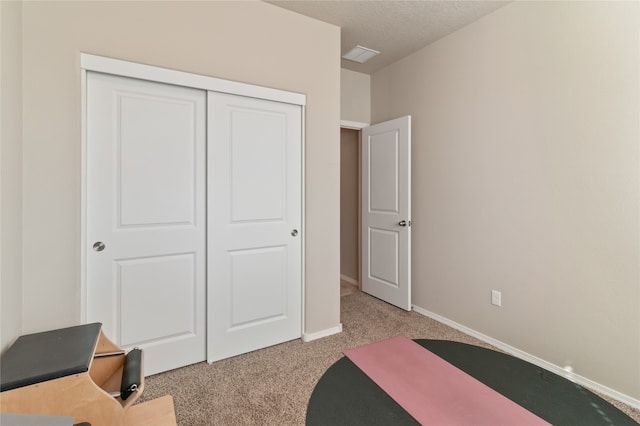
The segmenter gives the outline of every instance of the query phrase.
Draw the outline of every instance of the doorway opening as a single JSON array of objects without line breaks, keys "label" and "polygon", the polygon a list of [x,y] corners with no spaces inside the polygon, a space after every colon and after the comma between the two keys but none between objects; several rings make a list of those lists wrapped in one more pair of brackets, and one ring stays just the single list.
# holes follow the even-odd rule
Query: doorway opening
[{"label": "doorway opening", "polygon": [[360,184],[360,131],[356,129],[341,128],[340,165],[341,169],[340,182],[340,293],[341,297],[360,291]]}]

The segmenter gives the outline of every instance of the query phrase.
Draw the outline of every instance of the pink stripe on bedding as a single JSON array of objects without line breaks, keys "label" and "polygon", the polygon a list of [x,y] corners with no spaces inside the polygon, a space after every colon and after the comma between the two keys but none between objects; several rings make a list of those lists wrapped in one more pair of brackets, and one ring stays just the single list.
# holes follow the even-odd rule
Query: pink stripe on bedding
[{"label": "pink stripe on bedding", "polygon": [[353,362],[392,398],[420,423],[424,425],[486,425],[490,426],[537,425],[549,425],[545,421],[436,355],[404,336],[399,336],[346,351],[345,355]]}]

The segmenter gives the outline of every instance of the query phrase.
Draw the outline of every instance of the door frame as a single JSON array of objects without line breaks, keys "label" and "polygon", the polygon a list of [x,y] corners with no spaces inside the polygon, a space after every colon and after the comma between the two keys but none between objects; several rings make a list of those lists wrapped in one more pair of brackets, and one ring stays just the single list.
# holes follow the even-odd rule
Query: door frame
[{"label": "door frame", "polygon": [[[371,125],[370,123],[356,122],[344,120],[341,120],[340,124],[340,128],[358,131],[358,196],[357,204],[358,214],[358,239],[357,243],[358,251],[358,271],[361,271],[362,263],[362,258],[361,229],[360,225],[362,221],[362,212],[361,208],[362,192],[362,179],[360,171],[362,166],[361,162],[362,138],[361,140],[362,129]],[[358,280],[358,289],[362,291],[362,277],[360,276]]]},{"label": "door frame", "polygon": [[[180,71],[94,55],[81,52],[79,56],[81,83],[81,216],[80,245],[80,322],[85,323],[87,319],[87,251],[89,250],[87,238],[87,142],[87,72],[97,72],[138,79],[210,91],[219,92],[297,105],[301,107],[301,204],[301,245],[301,321],[302,339],[305,329],[306,252],[305,189],[305,136],[306,94],[265,87]],[[208,293],[208,281],[205,287]]]}]

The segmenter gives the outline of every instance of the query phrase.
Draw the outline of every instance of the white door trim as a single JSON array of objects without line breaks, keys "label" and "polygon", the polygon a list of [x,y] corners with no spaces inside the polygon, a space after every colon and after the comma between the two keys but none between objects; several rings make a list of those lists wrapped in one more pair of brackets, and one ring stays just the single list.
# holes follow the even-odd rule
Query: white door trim
[{"label": "white door trim", "polygon": [[341,128],[356,130],[360,130],[366,127],[368,127],[371,125],[368,123],[356,122],[344,120],[341,120],[340,125]]},{"label": "white door trim", "polygon": [[306,95],[273,88],[269,88],[190,73],[141,64],[84,53],[80,53],[81,115],[81,208],[80,253],[81,260],[80,271],[80,322],[85,324],[87,317],[87,275],[86,258],[88,247],[86,227],[87,227],[87,156],[87,128],[86,124],[87,108],[86,102],[87,96],[86,80],[87,70],[152,81],[226,93],[292,104],[301,106],[302,134],[302,142],[301,165],[302,169],[301,194],[302,205],[301,210],[302,220],[301,225],[302,247],[301,272],[302,298],[301,302],[302,332],[306,330],[305,324],[306,257],[305,251],[306,241],[306,205],[305,168],[306,124],[305,120],[306,112]]},{"label": "white door trim", "polygon": [[306,105],[306,95],[298,93],[227,80],[196,74],[147,65],[93,55],[80,52],[80,65],[81,69],[158,82],[206,90],[226,93],[298,105]]},{"label": "white door trim", "polygon": [[80,270],[80,321],[83,325],[87,320],[87,242],[88,244],[87,235],[87,71],[81,68],[81,167],[81,206],[80,255],[81,259]]},{"label": "white door trim", "polygon": [[306,115],[306,106],[302,104],[301,111],[301,159],[300,157],[301,165],[301,223],[301,283],[302,287],[301,292],[301,328],[303,336],[303,342],[306,329],[306,250],[306,196],[306,127],[306,123],[305,119]]}]

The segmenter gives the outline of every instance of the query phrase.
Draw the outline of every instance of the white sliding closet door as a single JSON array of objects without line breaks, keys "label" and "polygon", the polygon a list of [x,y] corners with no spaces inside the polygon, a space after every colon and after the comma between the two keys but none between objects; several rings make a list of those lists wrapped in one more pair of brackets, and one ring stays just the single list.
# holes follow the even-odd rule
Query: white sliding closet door
[{"label": "white sliding closet door", "polygon": [[301,273],[302,175],[301,165],[302,133],[302,107],[295,105],[213,92],[209,92],[208,101],[208,305],[208,326],[207,357],[210,362],[301,337],[302,277]]},{"label": "white sliding closet door", "polygon": [[105,334],[126,350],[138,346],[145,350],[145,374],[151,374],[206,360],[205,299],[206,247],[205,178],[206,91],[104,74],[89,72],[87,78],[86,236],[87,322],[102,322]]}]

